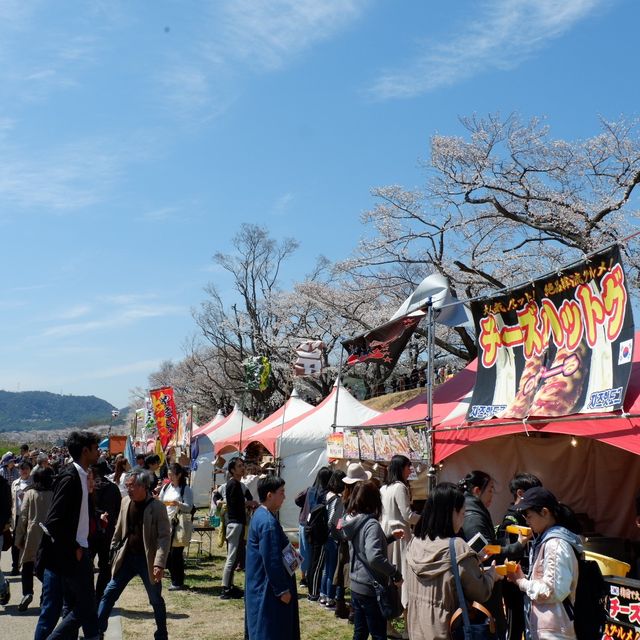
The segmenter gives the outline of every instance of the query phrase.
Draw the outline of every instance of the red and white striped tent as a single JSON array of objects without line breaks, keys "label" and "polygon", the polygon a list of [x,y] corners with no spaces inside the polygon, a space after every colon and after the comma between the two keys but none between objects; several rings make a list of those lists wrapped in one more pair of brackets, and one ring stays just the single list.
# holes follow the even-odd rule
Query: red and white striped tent
[{"label": "red and white striped tent", "polygon": [[[610,536],[636,536],[634,497],[640,487],[640,331],[635,337],[632,371],[624,403],[624,411],[593,414],[579,414],[558,418],[538,418],[524,421],[498,418],[470,424],[465,419],[475,381],[476,361],[435,390],[434,397],[434,460],[439,469],[438,480],[457,481],[472,469],[481,469],[489,473],[497,480],[498,492],[491,507],[493,519],[501,518],[511,498],[508,491],[508,481],[517,471],[534,473],[564,502],[580,513],[585,513],[594,520],[597,531]],[[403,424],[424,424],[427,413],[426,393],[367,422],[364,426]]]}]

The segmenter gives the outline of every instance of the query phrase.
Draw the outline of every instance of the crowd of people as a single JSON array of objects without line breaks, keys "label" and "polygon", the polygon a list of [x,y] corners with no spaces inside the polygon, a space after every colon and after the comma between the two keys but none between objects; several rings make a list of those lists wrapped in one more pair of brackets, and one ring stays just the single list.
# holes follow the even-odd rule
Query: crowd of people
[{"label": "crowd of people", "polygon": [[[533,474],[516,474],[509,485],[514,500],[501,523],[494,527],[489,511],[496,483],[487,473],[475,470],[457,484],[440,483],[431,491],[421,513],[413,512],[408,480],[412,470],[410,459],[396,454],[388,466],[384,483],[378,480],[359,463],[350,463],[346,472],[321,467],[313,484],[294,498],[300,509],[299,526],[301,587],[307,589],[307,599],[353,622],[353,640],[384,640],[392,636],[417,640],[446,640],[463,636],[456,612],[461,605],[456,585],[457,573],[465,601],[479,603],[478,609],[485,612],[495,638],[517,640],[524,637],[542,640],[576,638],[569,605],[575,600],[578,575],[578,558],[583,551],[574,516]],[[259,588],[252,587],[252,572],[247,568],[246,609],[250,639],[299,638],[297,600],[288,596],[267,609],[248,592],[280,597],[285,587],[282,563],[272,555],[284,549],[288,540],[282,535],[264,547],[254,533],[253,520],[249,531],[251,566],[255,566],[255,556],[261,554]],[[513,565],[511,574],[496,570],[508,559]],[[394,608],[380,598],[380,584],[389,599],[396,599]],[[286,594],[295,595],[295,583],[288,580]],[[404,617],[404,625],[393,625],[389,619]],[[479,549],[468,544],[476,538],[482,541]],[[275,514],[285,493],[281,494],[275,508],[267,507]],[[268,527],[276,529],[276,520],[267,518]],[[513,524],[519,526],[518,533],[510,533]],[[350,605],[345,598],[347,587],[350,591]]]},{"label": "crowd of people", "polygon": [[[413,464],[403,455],[394,455],[381,482],[359,463],[350,463],[345,471],[322,466],[312,485],[293,498],[300,509],[297,548],[290,542],[277,517],[285,496],[285,482],[275,474],[253,469],[248,481],[245,463],[239,456],[228,462],[228,480],[212,494],[228,548],[219,598],[226,600],[245,598],[245,637],[249,640],[296,640],[300,635],[297,588],[306,589],[308,601],[353,623],[353,640],[405,637],[414,640],[444,640],[455,636],[456,612],[460,606],[459,587],[466,601],[480,603],[500,639],[519,640],[524,636],[536,640],[576,638],[567,604],[575,599],[578,575],[578,558],[583,551],[575,518],[535,476],[520,472],[509,483],[514,502],[496,527],[489,512],[496,484],[489,474],[476,469],[456,484],[439,483],[429,494],[422,512],[413,511],[409,483]],[[168,638],[162,583],[167,568],[171,575],[170,590],[184,590],[184,550],[190,542],[194,506],[187,470],[177,463],[167,465],[164,483],[159,477],[160,457],[139,455],[133,468],[122,455],[110,461],[99,451],[97,435],[88,431],[71,433],[65,446],[47,452],[32,452],[25,444],[19,455],[5,454],[0,464],[0,525],[6,550],[11,549],[12,575],[21,575],[22,596],[17,610],[26,612],[33,600],[34,575],[43,583],[35,640],[77,637],[80,628],[87,640],[103,637],[114,605],[133,577],[140,576],[154,614],[157,640]],[[10,600],[9,583],[0,572],[0,605]],[[245,570],[245,590],[233,583],[237,567]],[[518,563],[506,576],[496,568],[508,559]],[[380,587],[393,602],[381,605]],[[403,619],[404,624],[392,624],[391,618]]]},{"label": "crowd of people", "polygon": [[[34,576],[42,582],[40,610],[34,636],[35,640],[77,638],[81,628],[86,640],[103,637],[113,607],[130,580],[136,575],[141,578],[154,613],[157,640],[167,639],[166,608],[162,593],[162,579],[167,568],[171,575],[170,591],[184,589],[184,549],[190,539],[193,508],[192,490],[187,484],[187,471],[178,463],[168,464],[164,483],[159,479],[160,456],[138,454],[133,468],[122,454],[112,459],[98,448],[98,435],[87,430],[70,433],[65,447],[54,447],[50,452],[32,451],[24,444],[17,455],[7,451],[0,462],[0,530],[3,534],[3,549],[11,552],[12,564],[11,575],[21,575],[22,597],[17,608],[20,613],[26,611],[34,599]],[[5,605],[11,600],[10,583],[0,571],[0,604]]]}]

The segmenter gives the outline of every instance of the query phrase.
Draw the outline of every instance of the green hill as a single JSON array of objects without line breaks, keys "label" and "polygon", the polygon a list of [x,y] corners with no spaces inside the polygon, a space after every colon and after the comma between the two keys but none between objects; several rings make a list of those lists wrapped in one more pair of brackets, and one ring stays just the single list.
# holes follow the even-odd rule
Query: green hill
[{"label": "green hill", "polygon": [[76,427],[89,426],[97,424],[109,424],[111,419],[111,411],[117,408],[107,402],[94,396],[84,396],[62,395],[39,391],[11,392],[0,390],[0,432],[40,429],[45,430],[69,427]]}]

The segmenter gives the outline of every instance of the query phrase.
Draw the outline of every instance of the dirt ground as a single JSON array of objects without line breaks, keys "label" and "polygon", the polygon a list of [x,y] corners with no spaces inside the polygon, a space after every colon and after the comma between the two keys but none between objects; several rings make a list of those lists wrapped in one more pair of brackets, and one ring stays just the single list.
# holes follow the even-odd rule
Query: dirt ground
[{"label": "dirt ground", "polygon": [[[242,640],[244,636],[244,608],[242,600],[220,600],[221,584],[221,574],[225,558],[224,551],[215,549],[213,558],[204,560],[196,568],[194,559],[188,559],[185,583],[188,589],[181,592],[171,592],[166,588],[170,581],[164,580],[163,594],[167,605],[169,637],[184,640]],[[307,602],[305,589],[299,592],[301,628],[301,639],[306,640],[350,640],[353,636],[353,626],[335,617],[334,613],[315,603]],[[137,640],[141,638],[152,638],[155,627],[152,611],[141,581],[135,578],[127,588],[119,602],[124,640]],[[244,581],[244,573],[238,571],[234,582],[242,588]]]}]

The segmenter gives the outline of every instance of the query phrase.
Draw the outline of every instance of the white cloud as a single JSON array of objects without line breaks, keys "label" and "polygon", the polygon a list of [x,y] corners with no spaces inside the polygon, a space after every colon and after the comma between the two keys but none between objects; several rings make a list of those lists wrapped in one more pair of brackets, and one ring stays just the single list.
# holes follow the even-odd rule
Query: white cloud
[{"label": "white cloud", "polygon": [[369,90],[372,96],[379,99],[408,98],[443,87],[449,86],[490,69],[512,69],[542,47],[550,40],[560,36],[609,0],[487,0],[476,5],[483,8],[479,14],[470,16],[468,22],[455,34],[447,38],[446,42],[429,43],[424,52],[398,70],[392,70],[382,73]]},{"label": "white cloud", "polygon": [[87,140],[52,149],[26,150],[5,145],[0,151],[0,198],[17,206],[43,208],[60,212],[89,206],[101,200],[115,180],[122,172],[126,156],[116,150],[110,151],[106,141]]},{"label": "white cloud", "polygon": [[126,375],[133,373],[137,373],[148,374],[153,371],[158,369],[162,361],[155,359],[151,360],[136,361],[126,364],[94,370],[83,375],[81,379],[84,380],[88,379],[95,380],[104,379]]},{"label": "white cloud", "polygon": [[179,212],[179,209],[175,207],[163,207],[147,211],[142,214],[141,218],[146,221],[165,221],[170,219]]},{"label": "white cloud", "polygon": [[158,80],[164,88],[163,98],[173,114],[187,124],[196,125],[219,116],[230,108],[241,91],[242,77],[247,72],[276,71],[297,60],[300,54],[320,42],[330,39],[360,17],[372,0],[272,0],[228,0],[223,3],[212,3],[210,11],[203,18],[199,33],[194,34],[194,45],[179,57],[175,55],[160,69]]},{"label": "white cloud", "polygon": [[61,319],[65,319],[69,320],[78,318],[87,315],[91,311],[91,307],[88,305],[76,305],[68,308],[61,312],[57,317]]},{"label": "white cloud", "polygon": [[178,315],[187,315],[190,311],[185,307],[174,305],[153,305],[145,306],[139,305],[126,308],[107,314],[102,315],[100,319],[90,320],[83,322],[68,323],[50,327],[43,332],[41,337],[48,338],[60,338],[79,335],[86,333],[92,333],[131,325],[141,320]]},{"label": "white cloud", "polygon": [[295,198],[293,194],[289,192],[280,196],[275,202],[271,210],[273,215],[278,216],[284,216],[288,213],[293,202]]},{"label": "white cloud", "polygon": [[260,0],[233,0],[226,4],[223,16],[223,49],[229,56],[242,60],[249,65],[269,70],[278,69],[291,60],[293,56],[319,42],[329,39],[360,16],[368,2],[364,0],[278,0],[267,2]]}]

